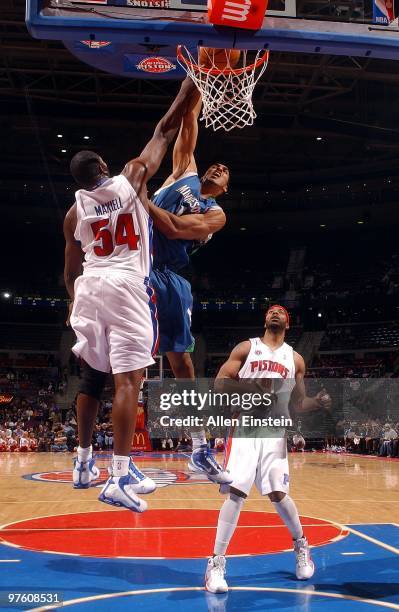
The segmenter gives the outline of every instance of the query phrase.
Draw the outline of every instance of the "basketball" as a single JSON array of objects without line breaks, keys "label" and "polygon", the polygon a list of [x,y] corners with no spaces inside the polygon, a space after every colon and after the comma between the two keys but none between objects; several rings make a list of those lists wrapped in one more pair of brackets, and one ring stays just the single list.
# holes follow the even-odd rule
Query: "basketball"
[{"label": "basketball", "polygon": [[236,67],[240,59],[241,51],[236,49],[230,49],[201,47],[199,51],[199,65],[203,67],[214,68],[218,68],[219,70],[223,70],[227,68],[232,68]]},{"label": "basketball", "polygon": [[305,440],[302,435],[298,434],[295,434],[293,437],[292,441],[295,448],[299,451],[304,449],[306,444]]}]

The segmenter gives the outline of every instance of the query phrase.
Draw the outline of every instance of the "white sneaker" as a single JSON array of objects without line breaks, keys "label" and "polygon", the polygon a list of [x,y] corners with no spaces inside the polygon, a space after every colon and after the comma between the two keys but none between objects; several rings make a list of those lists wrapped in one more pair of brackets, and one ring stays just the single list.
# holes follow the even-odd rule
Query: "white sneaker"
[{"label": "white sneaker", "polygon": [[133,491],[138,494],[148,494],[153,492],[156,488],[156,483],[150,478],[141,472],[130,458],[129,469],[129,475],[131,478],[131,486]]},{"label": "white sneaker", "polygon": [[305,580],[309,579],[314,575],[315,567],[311,557],[310,549],[306,538],[303,537],[295,541],[294,545],[294,549],[296,556],[296,576],[298,580]]},{"label": "white sneaker", "polygon": [[73,476],[73,484],[74,488],[79,489],[85,489],[89,488],[91,482],[99,477],[100,473],[99,469],[95,465],[95,460],[92,458],[84,462],[79,461],[79,459],[75,457],[74,461]]},{"label": "white sneaker", "polygon": [[233,482],[233,480],[228,471],[224,470],[216,461],[210,449],[206,446],[201,446],[193,451],[188,466],[189,471],[196,473],[203,473],[213,482],[219,484],[229,484]]},{"label": "white sneaker", "polygon": [[224,593],[228,591],[228,587],[227,583],[225,579],[225,574],[226,560],[223,555],[218,555],[208,559],[208,563],[205,575],[205,589],[212,593]]},{"label": "white sneaker", "polygon": [[[131,478],[131,483],[132,489],[135,493],[142,494],[148,494],[153,492],[157,487],[156,483],[149,477],[144,475],[134,463],[134,462],[130,459],[128,472]],[[112,469],[112,465],[107,468],[109,476],[113,475]]]},{"label": "white sneaker", "polygon": [[147,509],[147,503],[136,495],[134,488],[136,484],[129,474],[121,477],[110,477],[107,481],[98,499],[102,502],[119,507],[124,507],[132,511],[142,513]]}]

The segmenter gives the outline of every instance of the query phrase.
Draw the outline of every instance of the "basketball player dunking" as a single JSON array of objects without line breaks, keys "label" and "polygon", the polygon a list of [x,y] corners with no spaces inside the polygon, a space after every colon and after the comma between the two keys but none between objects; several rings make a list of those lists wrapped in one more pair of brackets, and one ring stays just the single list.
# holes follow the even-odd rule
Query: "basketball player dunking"
[{"label": "basketball player dunking", "polygon": [[[173,151],[173,171],[152,199],[154,203],[150,203],[150,214],[155,224],[154,241],[154,264],[151,281],[156,293],[160,333],[160,352],[166,353],[169,362],[176,378],[194,379],[194,369],[190,354],[194,348],[194,339],[190,330],[193,301],[190,283],[178,273],[188,264],[190,255],[200,246],[208,241],[212,235],[224,227],[226,219],[223,211],[214,199],[226,192],[229,179],[229,170],[225,165],[218,163],[212,165],[200,180],[194,155],[198,133],[198,119],[201,103],[194,100],[184,117]],[[198,428],[190,432],[193,444],[193,450],[189,466],[190,471],[204,472],[210,480],[219,483],[231,482],[231,477],[216,462],[208,447],[204,429]]]},{"label": "basketball player dunking", "polygon": [[65,283],[73,305],[69,321],[78,338],[72,350],[82,361],[82,375],[77,403],[79,446],[73,472],[74,488],[86,488],[100,474],[92,458],[91,438],[107,373],[111,370],[114,376],[115,392],[112,410],[114,433],[114,452],[112,462],[112,473],[100,495],[100,501],[142,513],[148,505],[136,493],[151,493],[155,488],[155,483],[141,473],[129,458],[136,419],[140,383],[144,368],[155,362],[152,357],[157,341],[156,310],[149,278],[151,270],[152,234],[152,223],[148,213],[147,182],[157,171],[170,143],[176,134],[195,88],[191,80],[186,79],[170,109],[156,127],[153,137],[138,157],[127,163],[121,174],[110,178],[108,167],[98,154],[88,150],[77,153],[71,161],[71,172],[80,189],[76,193],[76,201],[65,217],[64,230],[66,243],[65,256]]},{"label": "basketball player dunking", "polygon": [[[287,454],[287,446],[284,432],[280,431],[277,437],[231,437],[228,442],[228,448],[226,456],[226,466],[234,476],[232,483],[221,487],[221,492],[229,494],[220,511],[213,557],[209,558],[205,578],[205,585],[207,590],[213,593],[227,592],[228,588],[225,578],[225,554],[236,527],[242,506],[254,483],[262,495],[267,495],[292,535],[296,557],[296,575],[299,580],[309,579],[314,574],[314,566],[310,553],[308,543],[304,535],[295,503],[288,495],[289,483],[289,472]],[[285,333],[289,326],[289,314],[283,306],[275,305],[267,310],[265,322],[265,333],[263,337],[246,340],[235,347],[217,375],[217,379],[281,379],[270,384],[275,387],[279,413],[288,413],[289,404],[299,412],[307,412],[330,407],[331,400],[324,390],[313,397],[307,397],[304,384],[305,365],[302,356],[295,352],[292,347],[285,343]],[[280,398],[278,388],[282,389]]]}]

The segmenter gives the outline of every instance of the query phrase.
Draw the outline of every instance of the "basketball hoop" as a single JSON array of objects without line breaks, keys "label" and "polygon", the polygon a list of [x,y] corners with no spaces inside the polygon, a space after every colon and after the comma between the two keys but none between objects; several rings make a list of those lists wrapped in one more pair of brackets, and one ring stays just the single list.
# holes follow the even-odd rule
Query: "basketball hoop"
[{"label": "basketball hoop", "polygon": [[241,128],[253,124],[256,115],[253,105],[252,97],[255,86],[260,77],[266,69],[269,57],[269,51],[256,50],[254,60],[249,59],[247,50],[241,50],[240,67],[233,67],[230,62],[228,50],[226,50],[226,60],[224,68],[218,68],[210,55],[208,57],[210,66],[200,66],[186,46],[180,44],[177,48],[177,60],[194,82],[201,93],[203,104],[201,120],[205,121],[205,127],[212,127],[215,131],[221,128],[227,131],[237,128]]}]

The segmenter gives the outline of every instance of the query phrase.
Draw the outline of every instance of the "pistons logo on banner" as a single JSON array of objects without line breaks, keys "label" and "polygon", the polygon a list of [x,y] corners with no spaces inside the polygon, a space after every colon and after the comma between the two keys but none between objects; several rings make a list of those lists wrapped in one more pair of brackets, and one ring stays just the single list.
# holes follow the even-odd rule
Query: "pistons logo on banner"
[{"label": "pistons logo on banner", "polygon": [[150,73],[164,73],[169,72],[176,69],[176,65],[168,59],[163,57],[158,56],[156,57],[152,57],[146,58],[140,61],[136,66],[137,69],[143,71]]},{"label": "pistons logo on banner", "polygon": [[373,0],[373,20],[375,24],[382,25],[388,25],[393,22],[395,18],[394,9],[394,0]]}]

